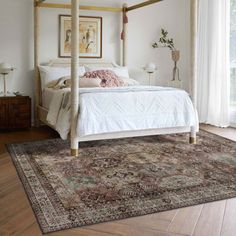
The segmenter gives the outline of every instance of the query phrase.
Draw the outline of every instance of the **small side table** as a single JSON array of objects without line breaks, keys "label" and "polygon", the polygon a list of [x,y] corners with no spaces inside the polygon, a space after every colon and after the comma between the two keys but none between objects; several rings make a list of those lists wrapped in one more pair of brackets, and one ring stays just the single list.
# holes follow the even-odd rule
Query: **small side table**
[{"label": "small side table", "polygon": [[0,130],[10,130],[23,129],[30,128],[31,126],[31,98],[27,96],[16,96],[9,95],[5,96],[0,96]]}]

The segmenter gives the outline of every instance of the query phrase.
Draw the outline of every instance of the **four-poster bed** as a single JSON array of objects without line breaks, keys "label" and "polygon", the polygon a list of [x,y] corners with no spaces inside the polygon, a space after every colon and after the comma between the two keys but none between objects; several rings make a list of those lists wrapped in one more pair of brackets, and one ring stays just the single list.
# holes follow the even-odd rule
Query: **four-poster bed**
[{"label": "four-poster bed", "polygon": [[[164,134],[190,132],[190,143],[196,143],[196,133],[197,129],[196,126],[190,126],[158,129],[138,130],[106,133],[84,136],[78,135],[76,131],[79,125],[78,120],[80,100],[79,89],[79,73],[78,69],[79,61],[79,50],[78,41],[79,33],[78,29],[79,21],[79,9],[84,10],[105,11],[119,13],[123,13],[123,19],[125,19],[128,12],[145,6],[159,2],[162,0],[151,0],[129,7],[125,3],[122,8],[103,7],[87,6],[79,6],[79,0],[71,0],[71,5],[67,4],[56,4],[48,3],[44,0],[34,0],[34,24],[35,30],[34,34],[35,42],[34,56],[35,64],[35,87],[36,91],[35,96],[35,117],[36,125],[39,125],[40,121],[48,124],[46,118],[45,118],[48,112],[42,105],[42,92],[40,87],[39,62],[39,8],[56,8],[71,9],[72,20],[71,59],[71,127],[70,131],[71,145],[71,155],[78,156],[79,142],[83,141],[129,137]],[[194,108],[196,109],[196,40],[197,22],[196,18],[197,4],[197,0],[191,0],[191,13],[192,19],[191,23],[192,45],[192,57],[191,92],[191,96]],[[127,37],[128,29],[126,20],[123,20],[123,53],[122,62],[123,66],[127,66]],[[68,64],[68,61],[63,62]],[[54,65],[56,62],[52,62]]]}]

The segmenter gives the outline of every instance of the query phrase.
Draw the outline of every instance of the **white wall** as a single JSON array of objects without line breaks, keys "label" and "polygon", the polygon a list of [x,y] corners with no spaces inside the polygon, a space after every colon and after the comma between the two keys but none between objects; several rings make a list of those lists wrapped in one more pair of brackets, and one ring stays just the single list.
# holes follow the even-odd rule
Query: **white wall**
[{"label": "white wall", "polygon": [[[70,11],[66,10],[50,9],[44,9],[40,11],[40,23],[41,27],[40,34],[40,62],[47,62],[51,59],[54,59],[58,57],[58,45],[59,23],[59,14],[70,14]],[[87,16],[99,16],[103,17],[103,36],[102,34],[103,42],[103,58],[107,60],[112,60],[119,61],[120,55],[120,49],[119,51],[120,43],[119,37],[120,31],[120,14],[116,14],[107,12],[95,12],[83,11],[80,15]]]},{"label": "white wall", "polygon": [[[33,39],[33,13],[32,9],[33,5],[32,1],[28,0],[6,0],[0,0],[0,62],[9,62],[17,68],[14,73],[10,75],[7,81],[8,90],[13,91],[18,91],[23,92],[31,96],[33,95]],[[2,92],[3,88],[2,81],[0,78],[0,89]]]},{"label": "white wall", "polygon": [[[153,80],[157,85],[168,85],[168,83],[172,78],[173,62],[171,58],[171,53],[168,48],[154,49],[152,47],[152,43],[160,38],[159,37],[161,28],[163,28],[169,32],[169,36],[174,38],[176,48],[180,50],[181,56],[180,62],[178,64],[180,71],[180,76],[183,81],[183,88],[188,89],[190,60],[190,13],[189,9],[190,7],[189,0],[164,0],[164,1],[129,13],[129,24],[128,63],[131,69],[137,70],[137,68],[141,68],[148,62],[154,62],[158,67],[158,71]],[[146,74],[142,74],[142,78],[139,79],[142,81],[146,78],[146,83],[148,77]]]},{"label": "white wall", "polygon": [[[164,0],[163,2],[140,9],[129,13],[129,55],[128,60],[131,71],[131,75],[137,77],[143,82],[147,82],[147,76],[141,69],[146,63],[151,61],[157,64],[159,69],[156,78],[155,83],[159,85],[165,85],[171,79],[173,64],[171,60],[169,49],[152,49],[151,44],[159,37],[160,29],[164,28],[169,31],[171,37],[173,37],[177,47],[181,52],[181,60],[179,65],[182,78],[184,82],[184,87],[188,88],[190,50],[189,49],[190,33],[189,26],[189,0]],[[8,90],[13,91],[20,91],[32,97],[34,93],[33,88],[33,0],[0,0],[0,62],[8,62],[14,65],[18,69],[9,77],[8,84]],[[43,9],[40,14],[41,22],[41,37],[40,35],[41,50],[40,61],[45,62],[58,56],[58,14],[69,14],[69,11],[65,10]],[[82,15],[103,16],[103,59],[112,60],[119,62],[120,54],[120,18],[119,14],[95,12],[87,12],[83,11]],[[0,90],[4,89],[0,80]]]}]

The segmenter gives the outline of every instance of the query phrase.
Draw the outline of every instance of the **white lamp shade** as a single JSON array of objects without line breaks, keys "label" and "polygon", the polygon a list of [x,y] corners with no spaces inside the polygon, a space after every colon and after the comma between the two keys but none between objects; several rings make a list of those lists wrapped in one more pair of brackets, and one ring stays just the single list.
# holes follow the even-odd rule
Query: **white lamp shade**
[{"label": "white lamp shade", "polygon": [[13,69],[12,65],[11,65],[8,63],[1,63],[0,66],[0,74],[9,74]]},{"label": "white lamp shade", "polygon": [[148,72],[152,73],[157,70],[157,66],[153,63],[147,63],[145,67],[145,70]]}]

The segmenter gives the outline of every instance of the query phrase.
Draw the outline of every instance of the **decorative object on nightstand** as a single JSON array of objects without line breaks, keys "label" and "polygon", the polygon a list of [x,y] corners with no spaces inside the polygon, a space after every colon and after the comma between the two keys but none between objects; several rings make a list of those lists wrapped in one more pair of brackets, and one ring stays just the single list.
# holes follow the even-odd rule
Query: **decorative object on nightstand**
[{"label": "decorative object on nightstand", "polygon": [[[7,96],[8,94],[6,87],[6,78],[8,77],[6,77],[10,72],[14,70],[14,69],[10,64],[6,63],[1,63],[0,66],[0,74],[4,75],[3,76],[3,81],[4,87],[3,96]],[[1,93],[2,95],[2,92]]]},{"label": "decorative object on nightstand", "polygon": [[177,81],[181,81],[179,74],[179,68],[177,66],[177,62],[179,61],[180,57],[180,51],[176,50],[172,51],[172,59],[174,62],[173,74],[173,78],[172,81],[179,80]]},{"label": "decorative object on nightstand", "polygon": [[149,85],[151,85],[151,75],[155,73],[157,70],[157,66],[153,63],[148,63],[144,68],[144,69],[149,75]]},{"label": "decorative object on nightstand", "polygon": [[31,101],[30,97],[26,96],[23,96],[8,95],[0,97],[0,130],[12,130],[30,128],[31,126]]},{"label": "decorative object on nightstand", "polygon": [[161,34],[159,40],[159,42],[154,42],[152,46],[154,48],[168,47],[172,52],[172,59],[174,62],[173,74],[172,81],[181,81],[179,74],[179,68],[177,66],[177,62],[179,61],[180,57],[180,51],[175,49],[173,38],[170,39],[166,36],[168,36],[168,31],[161,29]]}]

